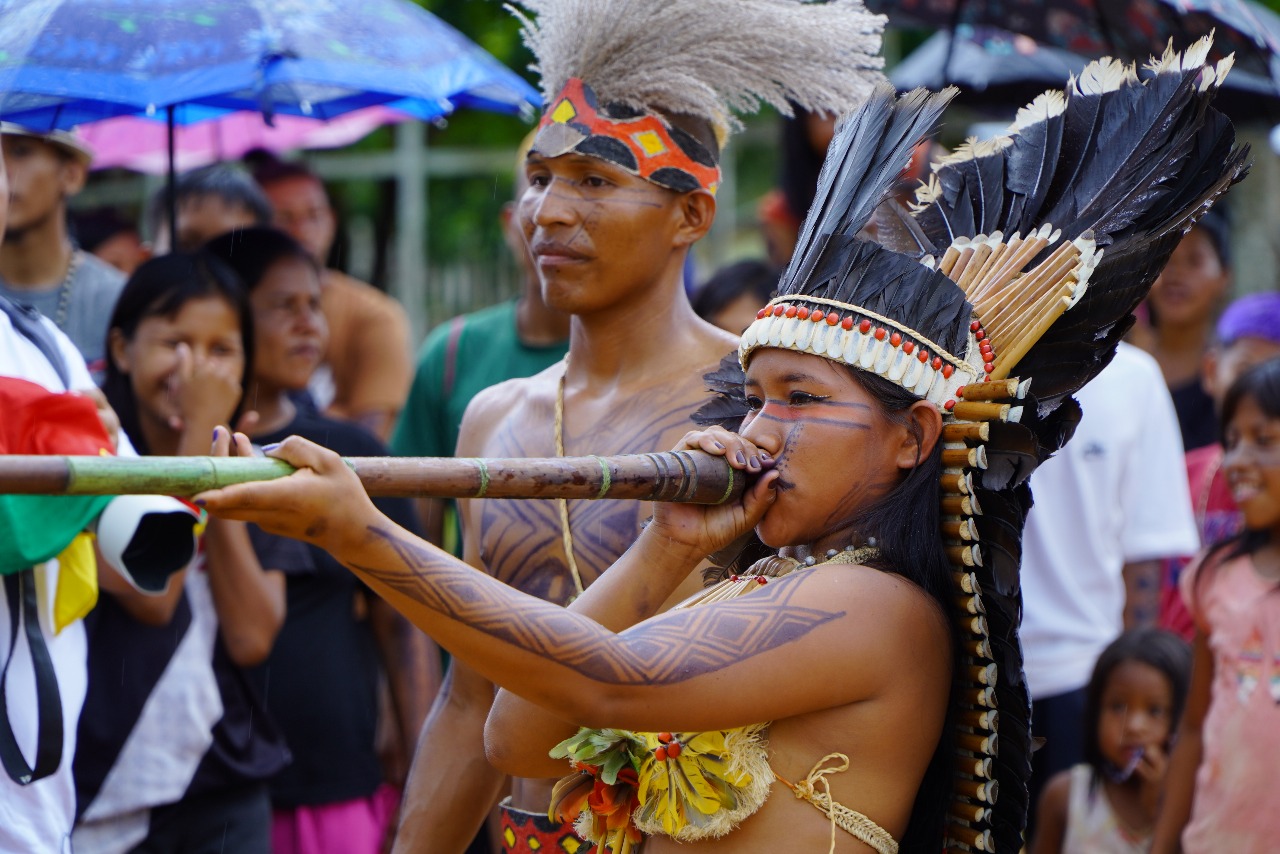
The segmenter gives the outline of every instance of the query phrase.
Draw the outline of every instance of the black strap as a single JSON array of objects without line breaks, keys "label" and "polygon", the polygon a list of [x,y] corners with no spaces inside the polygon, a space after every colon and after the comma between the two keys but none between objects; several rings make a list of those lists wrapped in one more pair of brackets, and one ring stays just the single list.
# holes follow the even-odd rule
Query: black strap
[{"label": "black strap", "polygon": [[[61,763],[64,741],[63,717],[57,680],[51,656],[39,625],[34,569],[28,569],[3,576],[10,619],[9,650],[0,675],[0,759],[8,776],[19,785],[26,785],[55,773]],[[28,765],[17,743],[8,714],[7,678],[17,643],[19,621],[23,623],[31,656],[35,681],[38,725],[35,767]]]},{"label": "black strap", "polygon": [[8,316],[14,329],[34,344],[46,358],[61,380],[64,389],[70,389],[71,381],[68,366],[65,358],[58,346],[54,336],[41,321],[41,315],[35,309],[0,296],[0,312]]}]

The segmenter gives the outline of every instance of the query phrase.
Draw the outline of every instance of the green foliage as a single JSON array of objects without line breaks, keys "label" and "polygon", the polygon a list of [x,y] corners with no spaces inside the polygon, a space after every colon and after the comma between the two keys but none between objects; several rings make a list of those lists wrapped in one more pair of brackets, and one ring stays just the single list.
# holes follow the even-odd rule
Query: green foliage
[{"label": "green foliage", "polygon": [[[520,39],[518,21],[495,0],[414,0],[478,44],[505,65],[531,80],[528,70],[532,57]],[[472,110],[464,110],[451,115],[444,127],[432,128],[428,142],[455,146],[516,147],[528,128],[509,117]]]}]

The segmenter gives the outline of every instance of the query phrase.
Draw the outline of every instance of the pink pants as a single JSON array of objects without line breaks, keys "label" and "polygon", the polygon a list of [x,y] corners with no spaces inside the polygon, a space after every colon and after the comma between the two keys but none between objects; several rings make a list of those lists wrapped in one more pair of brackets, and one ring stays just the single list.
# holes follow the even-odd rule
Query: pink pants
[{"label": "pink pants", "polygon": [[273,811],[272,832],[272,854],[379,854],[399,802],[400,792],[390,785],[383,785],[370,797],[316,806],[307,806]]}]

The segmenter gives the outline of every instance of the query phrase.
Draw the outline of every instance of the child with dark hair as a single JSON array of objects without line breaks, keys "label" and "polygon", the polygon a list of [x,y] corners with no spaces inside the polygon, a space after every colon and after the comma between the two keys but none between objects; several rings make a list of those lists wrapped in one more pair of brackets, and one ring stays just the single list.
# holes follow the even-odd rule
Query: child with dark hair
[{"label": "child with dark hair", "polygon": [[[76,851],[89,854],[224,849],[256,854],[269,851],[269,806],[264,781],[288,763],[288,753],[243,670],[264,660],[285,617],[282,575],[263,569],[252,549],[245,524],[212,520],[205,532],[201,554],[158,595],[151,597],[123,587],[102,598],[85,620],[89,641],[89,680],[74,766],[77,800]],[[247,295],[233,270],[206,253],[174,253],[142,263],[125,285],[108,324],[107,374],[103,390],[139,454],[168,456],[205,454],[219,424],[239,423],[254,362],[253,328]]]},{"label": "child with dark hair", "polygon": [[1221,420],[1225,452],[1223,467],[1235,501],[1244,517],[1243,532],[1209,549],[1180,579],[1181,590],[1196,623],[1193,671],[1187,708],[1170,765],[1168,788],[1152,852],[1270,851],[1280,836],[1280,810],[1276,810],[1275,771],[1280,765],[1280,594],[1280,359],[1272,359],[1249,370],[1231,386],[1223,402]]},{"label": "child with dark hair", "polygon": [[[1240,376],[1255,365],[1280,356],[1280,293],[1269,292],[1246,295],[1232,302],[1223,312],[1217,323],[1215,344],[1204,358],[1203,385],[1213,401],[1216,411],[1220,411],[1227,391]],[[1243,524],[1242,516],[1232,496],[1223,466],[1224,452],[1221,444],[1216,443],[1186,451],[1186,466],[1191,499],[1201,543],[1208,547],[1238,534]],[[1194,638],[1195,624],[1178,590],[1178,578],[1193,556],[1169,559],[1162,582],[1159,625],[1179,634],[1189,642]]]},{"label": "child with dark hair", "polygon": [[1051,778],[1040,798],[1033,854],[1137,854],[1148,850],[1167,767],[1167,754],[1186,700],[1191,663],[1189,646],[1174,634],[1158,629],[1143,628],[1125,632],[1105,649],[1097,661],[1085,694],[1085,762]]},{"label": "child with dark hair", "polygon": [[692,299],[692,305],[698,316],[729,332],[739,334],[756,319],[758,308],[772,296],[777,287],[781,271],[767,262],[755,260],[748,260],[734,263],[720,269],[697,290]]},{"label": "child with dark hair", "polygon": [[[339,850],[347,854],[378,854],[397,802],[397,793],[384,783],[399,782],[438,681],[438,655],[429,641],[322,549],[252,530],[253,542],[261,562],[285,573],[287,617],[269,657],[251,675],[291,749],[293,763],[270,781],[273,854],[311,854]],[[384,445],[356,424],[298,410],[289,395],[306,387],[324,351],[327,329],[321,309],[320,267],[306,248],[286,233],[272,228],[250,228],[212,240],[205,249],[235,269],[247,287],[254,320],[255,363],[249,387],[259,419],[251,432],[254,443],[266,447],[298,434],[346,456],[386,456]],[[374,740],[379,719],[379,681],[385,675],[394,706],[387,718],[394,722],[392,755],[381,758]],[[408,499],[378,499],[377,506],[407,529],[417,529]]]}]

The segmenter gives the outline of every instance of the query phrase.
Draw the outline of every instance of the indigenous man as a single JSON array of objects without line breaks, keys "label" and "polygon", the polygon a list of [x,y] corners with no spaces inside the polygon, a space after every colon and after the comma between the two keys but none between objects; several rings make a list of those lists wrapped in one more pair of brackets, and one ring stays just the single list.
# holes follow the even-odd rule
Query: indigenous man
[{"label": "indigenous man", "polygon": [[[524,174],[526,157],[534,137],[531,133],[518,151],[513,200],[503,205],[501,219],[505,241],[518,265],[523,281],[520,297],[457,317],[434,328],[421,348],[413,383],[389,445],[399,456],[451,456],[457,447],[459,430],[467,405],[481,391],[506,380],[536,374],[562,360],[568,348],[569,316],[547,307],[543,300],[540,280],[515,210],[528,185]],[[461,556],[461,542],[455,513],[446,513],[445,499],[419,499],[426,539]]]},{"label": "indigenous man", "polygon": [[[507,381],[478,395],[465,412],[457,450],[459,456],[515,457],[646,452],[672,448],[691,426],[688,415],[706,399],[702,377],[736,346],[734,338],[696,318],[683,291],[682,270],[690,247],[709,231],[714,217],[720,140],[730,127],[729,106],[754,106],[761,97],[785,111],[788,101],[819,111],[844,113],[871,91],[883,19],[866,13],[859,2],[813,6],[788,0],[686,1],[631,5],[524,0],[539,21],[525,20],[525,38],[537,57],[548,107],[524,167],[529,186],[516,213],[536,264],[546,305],[572,315],[567,360],[530,378]],[[527,592],[557,603],[569,602],[630,546],[650,509],[633,502],[514,502],[471,500],[460,507],[466,561]],[[502,788],[503,776],[484,761],[483,729],[495,688],[468,668],[455,663],[428,721],[411,773],[396,852],[458,852],[465,848]],[[503,810],[503,843],[506,850],[567,850],[559,842],[581,845],[570,826],[550,823],[546,816],[552,781],[515,780]]]}]

